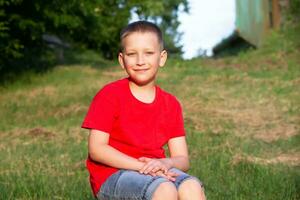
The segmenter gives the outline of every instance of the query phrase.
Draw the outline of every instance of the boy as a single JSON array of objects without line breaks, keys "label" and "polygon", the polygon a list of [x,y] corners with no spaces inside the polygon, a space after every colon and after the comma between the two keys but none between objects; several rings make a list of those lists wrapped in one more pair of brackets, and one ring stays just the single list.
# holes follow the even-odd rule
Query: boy
[{"label": "boy", "polygon": [[[188,170],[189,166],[188,154],[183,123],[181,107],[176,98],[155,85],[156,76],[159,68],[164,66],[167,58],[167,53],[163,48],[162,32],[155,24],[145,21],[139,21],[130,24],[121,31],[121,51],[118,56],[119,63],[128,74],[128,78],[122,79],[109,84],[102,88],[96,95],[91,104],[82,126],[84,128],[90,129],[88,144],[89,155],[87,161],[87,167],[90,173],[90,180],[94,195],[99,199],[152,199],[156,200],[161,199],[165,200],[180,199],[205,199],[201,183],[198,179],[183,172]],[[166,143],[170,152],[170,158],[166,158],[163,147]]]}]

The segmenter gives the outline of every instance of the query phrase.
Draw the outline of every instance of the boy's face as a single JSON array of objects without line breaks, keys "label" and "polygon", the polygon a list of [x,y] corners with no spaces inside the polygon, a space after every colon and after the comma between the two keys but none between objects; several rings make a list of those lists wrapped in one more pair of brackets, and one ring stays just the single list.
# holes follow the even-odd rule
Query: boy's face
[{"label": "boy's face", "polygon": [[123,52],[119,53],[118,59],[123,69],[125,69],[131,79],[135,84],[140,85],[146,85],[154,83],[156,75],[158,71],[159,67],[163,67],[166,61],[167,57],[167,53],[165,50],[161,51],[159,42],[157,37],[154,33],[148,32],[143,33],[141,32],[133,32],[124,38],[122,42],[123,48]]}]

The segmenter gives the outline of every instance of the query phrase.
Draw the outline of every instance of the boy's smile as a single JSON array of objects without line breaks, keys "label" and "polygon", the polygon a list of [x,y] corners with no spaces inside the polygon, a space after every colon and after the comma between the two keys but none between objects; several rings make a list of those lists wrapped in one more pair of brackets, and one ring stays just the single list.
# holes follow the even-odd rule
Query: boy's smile
[{"label": "boy's smile", "polygon": [[155,78],[159,68],[160,67],[164,66],[167,57],[167,53],[165,50],[161,51],[160,43],[157,37],[154,33],[150,32],[133,32],[124,38],[122,43],[123,47],[123,51],[119,54],[118,58],[121,65],[126,71],[133,82],[137,85],[143,86],[148,85],[154,84]]}]

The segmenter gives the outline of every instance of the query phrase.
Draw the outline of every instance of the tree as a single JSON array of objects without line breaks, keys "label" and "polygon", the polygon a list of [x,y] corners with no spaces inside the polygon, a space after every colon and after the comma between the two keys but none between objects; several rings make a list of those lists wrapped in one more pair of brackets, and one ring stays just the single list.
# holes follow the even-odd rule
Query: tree
[{"label": "tree", "polygon": [[291,0],[290,3],[290,12],[293,16],[298,18],[299,20],[300,16],[300,0]]},{"label": "tree", "polygon": [[51,51],[46,45],[42,38],[44,34],[54,35],[74,45],[78,45],[101,52],[104,57],[111,59],[116,57],[119,47],[119,34],[122,28],[129,22],[132,13],[136,13],[140,19],[151,20],[157,22],[165,34],[166,48],[172,53],[181,53],[181,47],[177,45],[180,35],[177,31],[178,23],[178,11],[181,4],[186,12],[188,9],[187,0],[170,0],[166,1],[138,0],[67,0],[63,1],[59,0],[0,0],[0,73],[3,74],[9,71],[20,71],[33,68],[40,69],[47,66],[47,63],[54,61]]}]

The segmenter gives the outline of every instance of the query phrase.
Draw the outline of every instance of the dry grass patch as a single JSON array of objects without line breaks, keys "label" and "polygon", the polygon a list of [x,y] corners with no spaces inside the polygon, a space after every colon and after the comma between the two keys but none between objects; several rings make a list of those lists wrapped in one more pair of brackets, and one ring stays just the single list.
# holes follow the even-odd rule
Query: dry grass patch
[{"label": "dry grass patch", "polygon": [[64,117],[70,115],[75,115],[79,113],[85,113],[88,109],[88,105],[78,104],[80,103],[74,103],[76,104],[71,104],[65,107],[60,108],[56,110],[52,110],[55,111],[50,115],[52,115],[57,118],[62,117]]},{"label": "dry grass patch", "polygon": [[70,168],[76,170],[80,169],[84,170],[86,165],[86,159],[79,161],[75,163],[71,163]]},{"label": "dry grass patch", "polygon": [[30,91],[25,92],[27,93],[27,97],[31,98],[32,99],[33,99],[39,96],[54,96],[56,94],[57,90],[54,86],[44,86],[46,87],[37,88]]},{"label": "dry grass patch", "polygon": [[298,152],[294,153],[291,153],[281,154],[275,157],[271,158],[261,158],[247,155],[243,155],[239,154],[234,156],[232,160],[233,165],[234,164],[237,164],[241,162],[247,162],[264,165],[277,164],[283,164],[291,166],[300,166],[300,153]]},{"label": "dry grass patch", "polygon": [[238,100],[232,100],[225,106],[220,107],[215,109],[210,113],[214,113],[216,117],[220,117],[228,120],[234,123],[235,130],[235,134],[239,136],[249,136],[269,142],[275,141],[279,139],[286,139],[295,135],[299,133],[299,126],[296,119],[290,118],[288,122],[285,118],[285,114],[279,106],[275,104],[277,102],[267,101],[261,104],[254,104],[250,102]]},{"label": "dry grass patch", "polygon": [[53,139],[57,137],[56,131],[50,130],[43,127],[33,127],[35,128],[23,129],[17,128],[9,131],[3,132],[1,132],[0,137],[1,140],[6,139],[4,140],[9,142],[7,143],[0,143],[2,148],[2,146],[6,147],[13,147],[22,144],[26,145],[29,144],[31,144],[26,141],[21,137],[23,136],[27,136],[27,137],[32,139],[33,142],[38,140],[35,139],[41,138],[40,137],[49,139]]},{"label": "dry grass patch", "polygon": [[6,93],[4,97],[3,95],[1,101],[6,102],[11,102],[11,101],[15,102],[19,104],[26,102],[31,102],[37,99],[37,98],[46,96],[49,97],[56,97],[58,93],[56,92],[58,91],[56,87],[52,86],[45,86],[41,87],[37,87],[32,89],[21,89],[17,91]]},{"label": "dry grass patch", "polygon": [[76,127],[72,127],[68,129],[69,135],[70,138],[74,139],[77,144],[81,143],[83,141],[87,141],[87,138],[89,131],[85,129],[81,129],[80,124]]},{"label": "dry grass patch", "polygon": [[299,134],[299,127],[295,126],[297,125],[282,123],[278,122],[279,126],[278,124],[276,127],[269,129],[262,130],[256,134],[255,133],[254,138],[262,140],[266,142],[271,142],[276,141],[280,139],[287,139],[298,134]]},{"label": "dry grass patch", "polygon": [[126,72],[119,66],[118,67],[114,67],[109,70],[103,71],[102,75],[113,78],[118,79],[122,78],[126,76]]},{"label": "dry grass patch", "polygon": [[[80,68],[78,69],[88,75],[93,75],[100,72],[98,71],[100,70],[91,67],[89,66],[83,66],[85,65],[81,66],[81,65],[75,67]],[[65,68],[69,68],[71,67],[67,67]]]},{"label": "dry grass patch", "polygon": [[44,137],[51,138],[56,136],[56,134],[50,131],[49,131],[42,127],[37,127],[32,129],[29,130],[29,132],[28,130],[26,134],[33,137]]},{"label": "dry grass patch", "polygon": [[[234,75],[229,77],[225,77],[216,75],[209,76],[205,81],[195,75],[186,77],[179,86],[180,95],[183,96],[182,101],[185,113],[188,119],[195,129],[201,132],[221,133],[230,131],[241,137],[253,137],[268,142],[272,142],[281,139],[286,139],[299,134],[300,126],[300,118],[296,117],[288,116],[289,109],[293,106],[292,100],[279,98],[268,92],[258,94],[257,88],[264,82],[267,87],[267,91],[271,90],[274,85],[284,87],[293,86],[294,83],[287,81],[281,81],[278,79],[266,80],[252,79],[247,76],[238,76]],[[248,88],[250,84],[253,89],[250,93],[246,92],[238,95],[235,94],[237,90],[240,90],[240,85],[229,87],[222,83],[227,83],[228,81],[241,80]],[[203,80],[199,84],[195,86],[196,80]]]}]

